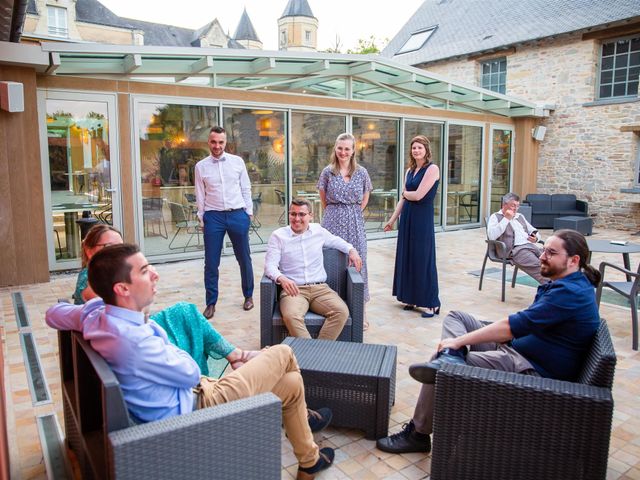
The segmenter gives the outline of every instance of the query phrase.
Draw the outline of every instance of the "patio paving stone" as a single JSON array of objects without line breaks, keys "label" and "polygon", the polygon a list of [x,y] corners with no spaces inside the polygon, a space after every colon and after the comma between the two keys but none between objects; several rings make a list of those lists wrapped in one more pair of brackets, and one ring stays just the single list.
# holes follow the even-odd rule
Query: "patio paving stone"
[{"label": "patio paving stone", "polygon": [[[396,400],[390,419],[390,433],[395,433],[411,418],[420,385],[409,377],[407,369],[410,364],[427,359],[439,342],[441,320],[450,309],[463,310],[487,320],[495,320],[528,306],[534,298],[535,289],[526,285],[507,286],[506,302],[500,302],[500,282],[495,278],[487,277],[482,291],[478,291],[478,278],[468,273],[480,269],[485,249],[484,228],[440,233],[436,235],[442,314],[430,319],[422,319],[418,311],[404,311],[391,295],[396,240],[392,238],[370,241],[368,247],[371,300],[367,308],[367,317],[372,327],[365,333],[365,342],[398,345]],[[75,284],[76,272],[53,274],[50,283],[0,289],[0,333],[3,341],[11,469],[11,479],[45,479],[46,474],[36,426],[36,415],[55,413],[62,429],[63,425],[58,365],[56,332],[44,324],[44,312],[59,298],[69,298]],[[603,304],[600,313],[608,322],[618,359],[614,388],[615,409],[607,479],[640,479],[640,419],[638,401],[640,394],[640,353],[631,350],[630,312],[628,306]],[[330,428],[314,436],[319,445],[336,447],[336,465],[316,478],[321,479],[421,479],[430,477],[431,456],[420,454],[393,455],[376,450],[374,442],[364,438],[363,431]],[[259,281],[264,267],[264,253],[255,253],[253,257],[256,286],[256,308],[248,312],[243,312],[238,266],[233,256],[223,257],[221,264],[221,293],[212,324],[228,339],[242,349],[257,349],[259,345]],[[204,307],[203,260],[192,260],[156,265],[161,278],[154,311],[182,300]],[[52,396],[52,403],[33,407],[27,380],[11,296],[16,291],[22,292],[45,376]],[[295,479],[297,464],[289,442],[282,434],[282,479]],[[616,231],[597,230],[593,238],[612,238],[640,242],[640,238]],[[604,260],[622,264],[620,256],[595,253],[593,260],[595,265]],[[632,269],[640,260],[640,256],[632,256]],[[545,238],[552,232],[541,231]]]}]

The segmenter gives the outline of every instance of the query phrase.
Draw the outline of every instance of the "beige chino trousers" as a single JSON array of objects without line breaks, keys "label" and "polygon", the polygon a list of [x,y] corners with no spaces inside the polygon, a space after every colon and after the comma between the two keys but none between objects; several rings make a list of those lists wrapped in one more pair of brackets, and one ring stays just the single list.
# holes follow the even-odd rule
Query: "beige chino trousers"
[{"label": "beige chino trousers", "polygon": [[349,314],[348,307],[336,292],[325,283],[320,284],[304,285],[298,286],[299,294],[294,297],[290,296],[283,290],[280,296],[280,310],[285,324],[290,335],[296,337],[311,338],[303,319],[308,310],[325,317],[325,321],[319,333],[318,339],[336,340],[342,331]]},{"label": "beige chino trousers", "polygon": [[268,348],[238,369],[218,380],[202,376],[200,385],[197,389],[198,399],[198,409],[221,404],[262,393],[271,392],[281,399],[284,428],[300,466],[305,467],[313,466],[319,460],[319,448],[314,441],[308,422],[303,380],[295,357],[290,347],[286,345],[277,345]]}]

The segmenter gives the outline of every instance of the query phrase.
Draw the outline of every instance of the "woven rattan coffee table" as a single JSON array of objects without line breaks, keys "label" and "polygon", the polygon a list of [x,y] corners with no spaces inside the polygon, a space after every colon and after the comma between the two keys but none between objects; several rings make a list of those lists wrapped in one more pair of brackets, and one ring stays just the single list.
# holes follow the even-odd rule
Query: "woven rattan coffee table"
[{"label": "woven rattan coffee table", "polygon": [[331,407],[333,414],[332,426],[363,429],[368,439],[375,439],[387,436],[390,410],[395,400],[395,387],[397,350],[395,346],[309,339],[287,337],[283,343],[291,346],[298,360],[304,381],[306,400],[309,408]]}]

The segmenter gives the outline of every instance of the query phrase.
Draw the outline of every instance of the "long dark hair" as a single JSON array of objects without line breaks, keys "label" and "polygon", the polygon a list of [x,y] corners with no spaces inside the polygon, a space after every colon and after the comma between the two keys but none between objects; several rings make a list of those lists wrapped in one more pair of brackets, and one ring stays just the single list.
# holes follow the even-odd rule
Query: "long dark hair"
[{"label": "long dark hair", "polygon": [[594,286],[596,286],[600,283],[601,275],[599,271],[589,264],[587,262],[589,255],[589,249],[586,240],[582,234],[574,230],[566,229],[553,232],[553,236],[561,239],[568,256],[578,255],[580,258],[579,267],[580,269]]},{"label": "long dark hair", "polygon": [[[410,145],[410,149],[411,148],[414,143],[420,143],[426,148],[425,164],[427,164],[431,161],[432,155],[430,143],[429,139],[423,135],[418,135],[411,139]],[[417,163],[412,154],[410,150],[409,153],[409,170],[416,170],[417,166]]]}]

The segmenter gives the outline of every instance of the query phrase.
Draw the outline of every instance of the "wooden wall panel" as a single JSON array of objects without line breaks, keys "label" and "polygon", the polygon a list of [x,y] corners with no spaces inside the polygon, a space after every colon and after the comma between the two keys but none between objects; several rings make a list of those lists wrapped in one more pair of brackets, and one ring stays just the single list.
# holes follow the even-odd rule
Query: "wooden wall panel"
[{"label": "wooden wall panel", "polygon": [[513,166],[513,185],[512,190],[516,193],[523,199],[530,193],[536,193],[537,189],[537,181],[538,159],[539,144],[532,136],[532,130],[539,124],[539,119],[529,118],[523,118],[516,121],[515,134],[515,156]]},{"label": "wooden wall panel", "polygon": [[135,243],[135,226],[134,213],[137,203],[134,194],[135,188],[133,172],[131,134],[130,96],[127,94],[119,94],[117,100],[119,129],[120,183],[121,204],[130,207],[122,209],[122,230],[124,241]]},{"label": "wooden wall panel", "polygon": [[0,266],[0,285],[5,286],[43,282],[49,280],[40,153],[37,111],[36,84],[36,75],[32,69],[13,67],[1,67],[0,72],[0,80],[23,83],[25,111],[12,113],[0,110]]}]

